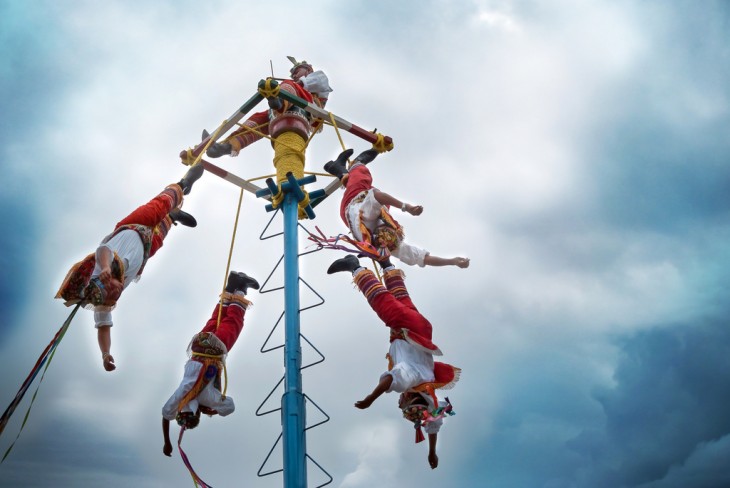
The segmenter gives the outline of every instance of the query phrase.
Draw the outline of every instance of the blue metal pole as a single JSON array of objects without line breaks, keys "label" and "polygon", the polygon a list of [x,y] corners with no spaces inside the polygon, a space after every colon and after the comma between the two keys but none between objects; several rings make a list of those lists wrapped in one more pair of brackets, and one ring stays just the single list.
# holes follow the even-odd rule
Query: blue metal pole
[{"label": "blue metal pole", "polygon": [[284,229],[285,315],[285,345],[284,349],[285,365],[285,390],[282,400],[283,466],[284,488],[307,488],[305,427],[306,423],[304,400],[302,389],[301,364],[302,358],[300,341],[298,243],[298,203],[295,191],[286,191],[283,205]]}]

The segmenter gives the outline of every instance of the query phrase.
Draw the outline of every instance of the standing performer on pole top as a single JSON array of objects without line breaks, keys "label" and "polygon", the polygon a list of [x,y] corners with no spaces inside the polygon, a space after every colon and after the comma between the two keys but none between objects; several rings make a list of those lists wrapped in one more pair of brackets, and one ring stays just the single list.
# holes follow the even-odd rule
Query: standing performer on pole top
[{"label": "standing performer on pole top", "polygon": [[225,369],[225,358],[237,340],[242,330],[246,311],[251,302],[245,296],[249,288],[259,289],[259,283],[253,278],[241,272],[230,272],[221,302],[215,308],[210,318],[200,332],[194,335],[188,347],[189,360],[185,364],[183,379],[177,389],[162,408],[162,425],[164,441],[163,453],[169,457],[173,451],[169,435],[169,425],[171,420],[176,420],[181,427],[192,429],[198,425],[201,413],[226,416],[234,412],[235,406],[232,398],[224,395],[221,390],[221,371]]},{"label": "standing performer on pole top", "polygon": [[354,405],[360,409],[367,409],[380,395],[393,391],[400,392],[399,405],[405,418],[414,423],[417,444],[425,439],[422,429],[428,434],[429,442],[428,462],[432,470],[438,466],[438,457],[436,453],[437,435],[442,425],[444,416],[454,414],[449,400],[439,402],[435,389],[450,389],[458,382],[461,370],[449,364],[434,361],[433,356],[442,354],[440,350],[432,341],[432,325],[415,307],[406,288],[403,273],[390,264],[389,260],[381,261],[385,286],[377,279],[372,271],[361,266],[357,258],[350,254],[333,262],[327,271],[328,275],[338,272],[351,272],[356,285],[366,298],[371,307],[390,330],[390,347],[387,356],[389,362],[387,371],[381,374],[379,382],[372,392]]},{"label": "standing performer on pole top", "polygon": [[374,188],[372,175],[367,166],[379,153],[374,149],[366,150],[357,156],[348,171],[346,162],[354,150],[349,149],[342,152],[336,160],[328,162],[324,167],[325,171],[337,177],[343,184],[345,191],[341,201],[340,214],[343,221],[349,228],[358,246],[365,244],[361,250],[376,260],[386,259],[391,255],[408,265],[429,266],[455,266],[466,269],[470,263],[469,258],[462,257],[444,258],[432,255],[429,251],[409,244],[404,241],[404,232],[402,227],[391,215],[388,209],[392,205],[404,212],[416,216],[421,215],[423,207],[419,205],[410,205],[389,194]]},{"label": "standing performer on pole top", "polygon": [[194,182],[201,177],[204,170],[202,165],[192,166],[178,183],[168,185],[161,193],[117,223],[113,232],[103,239],[96,251],[74,265],[67,274],[56,296],[65,300],[67,306],[79,304],[94,311],[94,317],[104,369],[109,372],[117,368],[111,352],[112,311],[125,288],[133,281],[138,281],[149,258],[153,256],[162,245],[172,225],[178,223],[193,228],[198,224],[193,217],[180,209],[184,196],[189,193]]},{"label": "standing performer on pole top", "polygon": [[[224,155],[237,156],[242,149],[262,138],[262,134],[274,136],[270,131],[269,123],[276,114],[285,111],[292,111],[296,112],[309,121],[310,115],[305,111],[296,107],[287,107],[277,99],[272,99],[270,103],[271,111],[264,111],[255,113],[244,122],[241,128],[233,132],[221,142],[212,144],[205,153],[212,158],[217,158]],[[283,80],[280,85],[281,90],[286,91],[320,107],[324,107],[332,90],[326,75],[322,70],[314,71],[313,66],[306,61],[297,61],[294,57],[288,56],[293,65],[290,71],[291,79]],[[314,131],[319,129],[321,122],[312,123]],[[204,129],[202,139],[207,138],[209,134]]]}]

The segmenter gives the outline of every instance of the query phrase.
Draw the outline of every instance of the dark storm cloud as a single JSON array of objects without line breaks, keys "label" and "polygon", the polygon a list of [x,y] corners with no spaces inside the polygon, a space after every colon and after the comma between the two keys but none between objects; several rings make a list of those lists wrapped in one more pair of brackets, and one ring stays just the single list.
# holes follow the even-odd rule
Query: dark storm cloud
[{"label": "dark storm cloud", "polygon": [[[2,486],[46,487],[71,488],[82,486],[128,486],[130,475],[144,486],[145,466],[145,461],[139,457],[136,447],[132,447],[110,436],[106,436],[88,424],[66,417],[51,414],[45,417],[46,422],[42,422],[34,432],[24,432],[22,441],[17,444],[2,466]],[[87,453],[94,452],[93,460]],[[47,420],[54,420],[56,424],[50,424]],[[35,422],[41,421],[40,415]]]},{"label": "dark storm cloud", "polygon": [[730,331],[725,318],[714,318],[686,324],[646,331],[621,341],[621,358],[615,374],[616,387],[596,392],[595,397],[601,404],[605,417],[605,427],[584,432],[565,445],[579,454],[593,467],[577,471],[581,486],[637,486],[662,481],[658,486],[672,486],[673,477],[680,479],[687,474],[681,467],[702,464],[706,466],[694,474],[691,486],[723,486],[722,480],[730,479],[730,470],[722,457],[712,455],[711,451],[727,451],[725,444],[712,447],[713,443],[730,434],[730,418],[727,414],[727,406],[730,401]]},{"label": "dark storm cloud", "polygon": [[[58,44],[54,30],[57,25],[52,22],[53,8],[35,3],[3,2],[0,9],[0,91],[4,94],[0,99],[0,152],[0,167],[3,171],[3,190],[0,194],[0,220],[4,229],[0,238],[0,264],[2,271],[0,282],[0,330],[10,329],[18,318],[18,312],[32,295],[27,279],[33,272],[35,263],[32,257],[35,253],[38,238],[41,234],[38,201],[34,196],[45,177],[39,172],[30,178],[31,168],[39,166],[39,156],[44,150],[38,143],[37,137],[52,121],[58,95],[65,89],[64,68],[57,55]],[[55,179],[49,174],[47,182]]]}]

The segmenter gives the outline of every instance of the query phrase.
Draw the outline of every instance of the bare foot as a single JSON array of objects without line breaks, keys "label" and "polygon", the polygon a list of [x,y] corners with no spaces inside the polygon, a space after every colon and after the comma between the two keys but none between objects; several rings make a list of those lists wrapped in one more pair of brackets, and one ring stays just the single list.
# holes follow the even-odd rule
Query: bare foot
[{"label": "bare foot", "polygon": [[106,354],[103,358],[103,365],[105,370],[110,372],[116,369],[113,356],[110,355],[112,354]]}]

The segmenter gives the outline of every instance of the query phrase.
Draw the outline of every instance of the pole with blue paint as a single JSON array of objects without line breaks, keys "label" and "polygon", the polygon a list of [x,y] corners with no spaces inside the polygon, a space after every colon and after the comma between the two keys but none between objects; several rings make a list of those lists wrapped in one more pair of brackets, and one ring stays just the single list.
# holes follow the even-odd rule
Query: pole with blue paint
[{"label": "pole with blue paint", "polygon": [[[300,186],[317,180],[313,175],[298,180],[289,172],[286,182],[281,183],[281,190],[284,194],[282,209],[284,222],[284,255],[285,329],[284,363],[285,371],[284,392],[281,403],[282,407],[283,475],[285,488],[307,488],[306,453],[306,411],[304,401],[301,370],[302,358],[300,335],[300,311],[298,249],[298,224],[299,202],[306,197]],[[266,181],[268,188],[255,193],[260,197],[270,193],[275,194],[280,190],[271,178]],[[304,209],[310,219],[316,217],[310,205]],[[322,197],[323,189],[309,193],[311,198]],[[275,209],[270,203],[265,208],[270,211]]]}]

